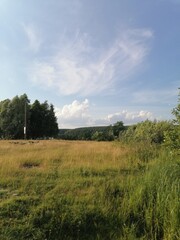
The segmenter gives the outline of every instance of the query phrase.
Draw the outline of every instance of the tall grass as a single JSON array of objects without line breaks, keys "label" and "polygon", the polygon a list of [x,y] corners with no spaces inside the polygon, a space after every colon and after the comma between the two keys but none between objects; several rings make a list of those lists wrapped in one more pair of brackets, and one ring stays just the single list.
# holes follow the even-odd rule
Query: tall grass
[{"label": "tall grass", "polygon": [[53,240],[64,239],[115,239],[128,240],[133,239],[176,240],[180,238],[179,228],[180,222],[180,205],[179,201],[180,193],[179,189],[180,169],[180,161],[179,156],[171,155],[163,149],[154,145],[140,144],[135,146],[122,144],[117,142],[96,142],[42,141],[37,142],[21,141],[16,142],[0,141],[0,239],[30,239],[38,240],[45,239]]},{"label": "tall grass", "polygon": [[130,197],[128,208],[125,212],[124,218],[128,217],[127,218],[127,227],[131,229],[132,225],[135,226],[134,232],[136,236],[141,237],[146,236],[145,240],[146,239],[165,239],[169,240],[174,239],[180,239],[180,230],[179,232],[180,221],[180,162],[174,159],[171,163],[168,157],[162,154],[154,166],[149,169],[149,171],[136,181],[136,189]]}]

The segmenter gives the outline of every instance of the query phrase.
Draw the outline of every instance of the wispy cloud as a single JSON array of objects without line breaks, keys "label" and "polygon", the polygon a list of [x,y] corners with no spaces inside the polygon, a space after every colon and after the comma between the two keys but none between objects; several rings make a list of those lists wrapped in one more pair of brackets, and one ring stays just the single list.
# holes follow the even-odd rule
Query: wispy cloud
[{"label": "wispy cloud", "polygon": [[28,41],[29,47],[29,49],[35,52],[37,52],[39,49],[41,45],[42,41],[40,37],[40,35],[38,31],[37,30],[34,25],[30,24],[28,25],[23,23],[22,26]]},{"label": "wispy cloud", "polygon": [[108,115],[101,118],[95,118],[90,112],[90,104],[88,99],[83,100],[85,101],[80,102],[76,100],[71,103],[71,104],[63,106],[63,108],[62,109],[56,108],[56,115],[58,119],[59,127],[62,128],[71,128],[87,126],[108,125],[116,123],[118,121],[122,121],[126,124],[133,124],[147,119],[152,120],[155,118],[151,112],[142,110],[140,111],[133,111],[135,112],[125,110],[111,114],[108,114]]},{"label": "wispy cloud", "polygon": [[[31,69],[31,79],[34,83],[44,87],[57,89],[60,94],[66,95],[79,94],[83,96],[94,95],[106,91],[110,92],[115,89],[116,84],[127,79],[141,67],[144,60],[149,51],[149,47],[148,40],[152,38],[153,32],[147,29],[132,29],[122,33],[110,46],[100,50],[92,46],[88,37],[86,34],[81,35],[78,33],[72,41],[68,40],[63,48],[60,48],[58,52],[44,61],[43,60],[35,61]],[[33,33],[31,37],[30,29],[28,32],[33,47]]]}]

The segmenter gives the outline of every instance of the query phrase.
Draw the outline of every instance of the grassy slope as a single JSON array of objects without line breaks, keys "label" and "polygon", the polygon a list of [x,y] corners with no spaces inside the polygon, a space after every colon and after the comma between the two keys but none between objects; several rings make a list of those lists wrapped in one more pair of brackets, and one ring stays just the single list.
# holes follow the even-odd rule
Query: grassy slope
[{"label": "grassy slope", "polygon": [[53,239],[120,239],[155,239],[174,240],[179,239],[180,211],[179,197],[180,161],[178,157],[168,155],[165,151],[160,150],[153,146],[140,145],[136,146],[127,146],[114,142],[100,142],[36,141],[32,142],[16,141],[0,141],[0,239]]}]

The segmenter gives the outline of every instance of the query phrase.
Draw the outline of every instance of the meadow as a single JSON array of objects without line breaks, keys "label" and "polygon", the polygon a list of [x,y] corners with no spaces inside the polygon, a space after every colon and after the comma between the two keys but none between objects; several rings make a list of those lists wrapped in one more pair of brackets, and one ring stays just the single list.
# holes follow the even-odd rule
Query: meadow
[{"label": "meadow", "polygon": [[180,239],[180,160],[180,156],[173,153],[157,145],[143,143],[133,144],[124,144],[116,141],[112,142],[44,140],[40,141],[1,141],[0,142],[0,240],[46,240],[72,240],[93,240],[97,239],[110,240],[176,240]]}]

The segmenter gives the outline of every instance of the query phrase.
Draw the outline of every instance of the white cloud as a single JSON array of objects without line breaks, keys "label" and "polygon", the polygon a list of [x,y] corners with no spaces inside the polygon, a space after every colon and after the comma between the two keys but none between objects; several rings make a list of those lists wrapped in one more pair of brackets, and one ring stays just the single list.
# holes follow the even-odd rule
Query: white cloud
[{"label": "white cloud", "polygon": [[142,111],[144,110],[133,112],[129,112],[126,110],[121,111],[123,112],[118,112],[113,114],[109,114],[106,119],[107,119],[108,123],[109,121],[111,125],[112,124],[118,121],[122,121],[126,124],[132,124],[143,121],[147,119],[152,120],[154,119],[154,117],[152,113],[148,111]]},{"label": "white cloud", "polygon": [[58,118],[59,127],[64,128],[70,128],[74,127],[87,126],[89,122],[90,118],[89,113],[89,101],[90,100],[86,99],[82,102],[78,102],[80,101],[74,100],[71,104],[67,105],[64,105],[62,109],[57,108],[55,109],[57,118]]},{"label": "white cloud", "polygon": [[[52,56],[45,61],[35,61],[30,70],[30,78],[34,83],[43,87],[44,88],[55,88],[61,94],[66,95],[79,94],[82,96],[94,95],[108,90],[109,93],[115,89],[116,84],[127,79],[131,75],[141,66],[149,50],[149,46],[147,42],[153,35],[152,31],[145,29],[136,29],[123,32],[120,37],[113,42],[109,48],[101,50],[91,46],[90,41],[86,33],[82,36],[78,33],[73,41],[66,41],[66,45],[59,49],[57,53]],[[29,37],[30,38],[33,46],[33,34],[29,30]]]},{"label": "white cloud", "polygon": [[90,104],[88,99],[83,100],[85,101],[80,102],[76,100],[71,103],[71,104],[63,106],[63,108],[62,109],[56,108],[56,115],[58,119],[59,127],[62,128],[72,128],[89,126],[108,125],[116,123],[118,121],[123,121],[125,125],[126,124],[132,124],[143,121],[147,119],[151,120],[155,119],[155,118],[151,112],[140,110],[142,111],[131,112],[126,110],[119,112],[113,113],[101,118],[96,118],[90,114]]},{"label": "white cloud", "polygon": [[37,52],[39,49],[41,45],[42,41],[40,37],[40,35],[38,31],[37,30],[34,25],[30,25],[22,24],[22,26],[28,40],[29,48],[31,50],[35,52]]}]

